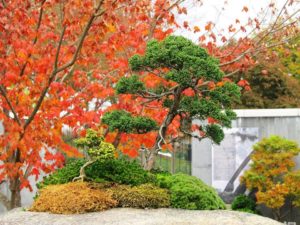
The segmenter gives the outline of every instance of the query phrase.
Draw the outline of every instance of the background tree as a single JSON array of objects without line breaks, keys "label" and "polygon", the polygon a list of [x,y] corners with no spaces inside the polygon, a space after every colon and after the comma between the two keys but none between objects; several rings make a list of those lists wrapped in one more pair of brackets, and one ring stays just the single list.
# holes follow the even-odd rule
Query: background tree
[{"label": "background tree", "polygon": [[257,191],[256,193],[257,203],[263,204],[272,209],[275,220],[281,220],[283,216],[281,209],[285,203],[288,196],[293,196],[294,200],[293,204],[299,207],[299,188],[295,186],[299,185],[299,171],[293,171],[295,164],[294,157],[299,154],[300,150],[296,142],[285,139],[278,136],[272,136],[269,138],[265,138],[253,146],[254,151],[251,156],[252,162],[250,165],[250,169],[245,172],[241,178],[241,182],[245,183],[248,189]]},{"label": "background tree", "polygon": [[[262,60],[255,66],[251,69],[246,72],[239,74],[235,75],[235,80],[240,80],[239,84],[243,85],[246,82],[250,87],[242,92],[241,101],[234,106],[236,108],[295,108],[300,107],[300,84],[295,78],[288,75],[284,72],[285,67],[277,60],[273,57],[267,61],[262,62]],[[242,77],[245,80],[241,80]]]},{"label": "background tree", "polygon": [[[223,74],[219,68],[217,60],[209,56],[206,50],[194,44],[190,41],[182,37],[170,36],[160,42],[155,40],[148,42],[145,55],[135,55],[130,60],[130,66],[133,71],[141,72],[139,76],[135,75],[121,78],[116,87],[117,93],[122,94],[130,94],[135,96],[146,106],[153,104],[161,104],[165,113],[153,146],[149,152],[145,168],[149,170],[153,168],[156,156],[161,149],[163,144],[169,144],[166,140],[167,134],[174,132],[171,128],[173,123],[180,123],[183,118],[190,119],[200,119],[203,123],[197,127],[198,134],[195,135],[190,131],[183,130],[183,132],[199,139],[210,138],[218,145],[224,137],[222,127],[231,127],[231,120],[235,118],[235,113],[229,109],[233,98],[239,98],[240,88],[235,84],[223,79]],[[152,77],[153,84],[149,87],[145,81],[145,73]],[[209,82],[217,82],[217,86]]]}]

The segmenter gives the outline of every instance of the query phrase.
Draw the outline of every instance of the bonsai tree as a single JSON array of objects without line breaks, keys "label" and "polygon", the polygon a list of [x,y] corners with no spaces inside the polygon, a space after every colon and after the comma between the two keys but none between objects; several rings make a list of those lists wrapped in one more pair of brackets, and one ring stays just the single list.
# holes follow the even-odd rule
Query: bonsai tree
[{"label": "bonsai tree", "polygon": [[292,171],[295,166],[294,157],[299,154],[300,150],[296,142],[277,136],[272,136],[269,138],[265,138],[252,147],[254,150],[251,156],[252,162],[249,170],[247,170],[241,178],[241,181],[246,184],[247,188],[251,190],[256,190],[257,203],[264,204],[273,210],[274,219],[280,220],[282,217],[281,209],[288,197],[292,197],[294,206],[299,206],[300,190],[299,185],[300,178],[299,171]]},{"label": "bonsai tree", "polygon": [[[231,122],[236,116],[234,112],[230,109],[232,101],[240,96],[240,88],[229,80],[224,77],[224,73],[220,70],[218,60],[210,56],[207,51],[186,38],[178,36],[170,36],[160,42],[156,40],[149,41],[144,56],[136,55],[131,58],[129,63],[132,71],[140,73],[133,75],[121,78],[115,87],[118,94],[130,94],[144,100],[143,104],[146,105],[155,102],[162,105],[167,112],[160,123],[155,143],[152,148],[148,150],[147,162],[144,168],[149,170],[153,168],[156,156],[166,142],[166,138],[168,133],[168,129],[174,120],[179,118],[181,125],[178,126],[181,132],[199,139],[209,138],[218,144],[223,140],[224,134],[222,128],[231,126]],[[201,120],[200,126],[182,126],[183,121],[191,121],[195,119]],[[151,75],[156,82],[149,85],[149,81],[144,79],[146,73]]]},{"label": "bonsai tree", "polygon": [[73,181],[79,180],[83,181],[86,177],[85,170],[86,167],[92,164],[97,160],[101,161],[109,159],[113,159],[115,156],[115,147],[110,143],[104,142],[102,137],[96,131],[91,129],[87,129],[86,134],[86,136],[75,140],[75,144],[79,147],[83,148],[85,155],[88,160],[81,168],[79,177],[74,177]]}]

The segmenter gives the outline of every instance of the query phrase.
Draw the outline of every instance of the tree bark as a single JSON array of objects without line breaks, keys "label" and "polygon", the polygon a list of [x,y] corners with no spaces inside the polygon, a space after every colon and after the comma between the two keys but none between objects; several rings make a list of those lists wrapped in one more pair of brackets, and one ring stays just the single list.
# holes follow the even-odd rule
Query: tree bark
[{"label": "tree bark", "polygon": [[[10,185],[9,185],[11,193],[10,205],[10,209],[11,209],[22,206],[21,205],[20,182],[20,178],[18,174],[15,177],[10,180]],[[13,157],[14,164],[22,162],[21,161],[21,154],[20,149],[16,149],[16,152],[14,156]]]},{"label": "tree bark", "polygon": [[9,209],[13,209],[17,207],[21,207],[21,201],[20,186],[20,182],[19,177],[17,177],[12,180],[11,181],[10,188],[11,194],[10,205]]},{"label": "tree bark", "polygon": [[113,142],[113,145],[116,149],[117,148],[120,142],[121,138],[121,132],[118,131],[118,132]]},{"label": "tree bark", "polygon": [[168,126],[170,125],[176,116],[179,108],[180,98],[181,100],[181,94],[184,89],[181,87],[179,87],[174,90],[174,102],[167,115],[165,119],[160,127],[158,135],[157,135],[155,143],[153,147],[150,152],[146,162],[144,166],[144,169],[150,171],[155,165],[156,158],[158,153],[161,148],[161,144],[164,140],[165,139]]}]

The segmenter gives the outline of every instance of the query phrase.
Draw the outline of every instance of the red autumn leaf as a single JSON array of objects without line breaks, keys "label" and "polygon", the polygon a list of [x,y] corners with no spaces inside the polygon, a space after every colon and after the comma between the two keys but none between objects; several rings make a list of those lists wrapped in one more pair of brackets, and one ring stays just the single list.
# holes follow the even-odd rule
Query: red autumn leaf
[{"label": "red autumn leaf", "polygon": [[226,42],[227,40],[228,39],[224,36],[222,36],[221,40],[222,42]]},{"label": "red autumn leaf", "polygon": [[195,93],[193,89],[189,88],[187,89],[183,92],[184,93],[182,94],[190,97],[195,95]]},{"label": "red autumn leaf", "polygon": [[188,29],[189,27],[188,22],[186,21],[184,21],[183,25],[185,29]]},{"label": "red autumn leaf", "polygon": [[35,180],[37,181],[40,174],[40,172],[37,168],[33,168],[31,172],[31,174],[35,176]]},{"label": "red autumn leaf", "polygon": [[186,7],[183,7],[182,9],[182,13],[187,14],[187,10]]},{"label": "red autumn leaf", "polygon": [[211,117],[208,117],[207,120],[209,124],[213,124],[218,123],[218,120],[215,119]]},{"label": "red autumn leaf", "polygon": [[241,26],[240,29],[244,32],[246,32],[246,28],[243,26]]},{"label": "red autumn leaf", "polygon": [[241,87],[249,86],[249,85],[248,81],[244,80],[240,80],[237,84]]}]

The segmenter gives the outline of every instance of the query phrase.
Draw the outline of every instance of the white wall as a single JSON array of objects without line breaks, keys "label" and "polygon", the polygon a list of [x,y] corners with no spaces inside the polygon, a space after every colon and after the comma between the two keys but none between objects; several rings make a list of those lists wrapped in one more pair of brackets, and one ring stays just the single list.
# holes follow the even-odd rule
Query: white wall
[{"label": "white wall", "polygon": [[[196,139],[192,139],[192,175],[198,177],[208,184],[211,185],[220,190],[224,189],[228,179],[220,179],[220,177],[230,177],[235,170],[251,150],[250,146],[265,137],[269,137],[271,135],[277,135],[296,141],[300,144],[300,109],[257,109],[253,110],[235,110],[238,116],[236,120],[232,122],[232,129],[225,130],[225,140],[218,146],[213,145],[210,140],[205,140],[200,142]],[[296,157],[297,168],[300,168],[300,156]],[[219,174],[215,173],[219,170]],[[219,152],[219,155],[215,155]],[[234,186],[236,187],[238,183]]]}]

